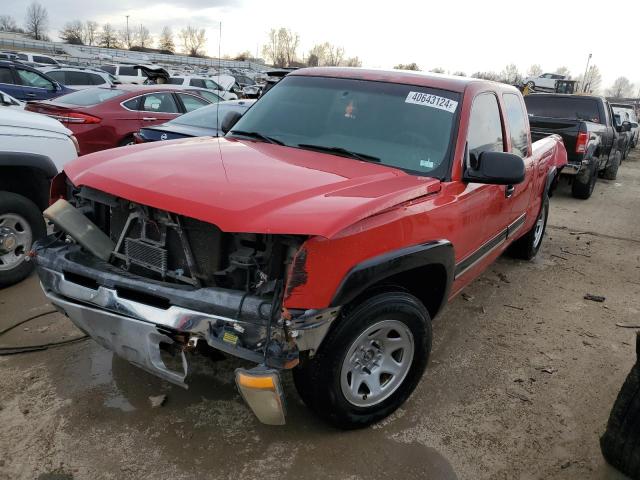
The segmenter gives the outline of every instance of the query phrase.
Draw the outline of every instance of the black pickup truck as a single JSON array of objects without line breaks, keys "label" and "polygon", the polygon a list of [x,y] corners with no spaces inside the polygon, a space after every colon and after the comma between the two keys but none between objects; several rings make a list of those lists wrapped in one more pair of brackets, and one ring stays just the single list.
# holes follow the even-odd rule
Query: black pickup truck
[{"label": "black pickup truck", "polygon": [[608,179],[615,179],[622,159],[626,140],[625,132],[630,131],[631,125],[628,121],[617,126],[611,105],[605,98],[594,96],[551,94],[532,94],[525,97],[532,137],[534,141],[552,134],[559,134],[563,139],[568,155],[568,163],[562,172],[571,181],[573,197],[585,199],[591,197],[598,175]]}]

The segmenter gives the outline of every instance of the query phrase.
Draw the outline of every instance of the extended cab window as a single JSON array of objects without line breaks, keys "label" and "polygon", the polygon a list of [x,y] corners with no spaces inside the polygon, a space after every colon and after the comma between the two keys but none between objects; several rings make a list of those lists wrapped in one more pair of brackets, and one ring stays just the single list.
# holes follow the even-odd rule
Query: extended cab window
[{"label": "extended cab window", "polygon": [[[416,174],[444,178],[449,172],[449,156],[452,149],[451,140],[458,114],[460,95],[450,91],[420,86],[362,80],[303,76],[290,76],[284,78],[248,110],[230,132],[230,136],[242,136],[241,132],[255,132],[271,137],[288,146],[342,156],[362,161],[369,161],[402,169]],[[332,162],[326,155],[319,155],[314,158],[317,162]]]},{"label": "extended cab window", "polygon": [[138,76],[138,70],[128,66],[120,66],[119,69],[119,73],[117,74],[124,76]]},{"label": "extended cab window", "polygon": [[525,114],[519,97],[515,94],[504,94],[503,99],[506,111],[506,120],[509,128],[511,143],[511,152],[525,158],[528,154],[528,132]]},{"label": "extended cab window", "polygon": [[467,138],[469,153],[477,156],[481,153],[487,151],[499,152],[504,151],[504,143],[503,139],[502,126],[497,98],[492,93],[485,93],[478,96],[474,99],[469,122],[469,130]]}]

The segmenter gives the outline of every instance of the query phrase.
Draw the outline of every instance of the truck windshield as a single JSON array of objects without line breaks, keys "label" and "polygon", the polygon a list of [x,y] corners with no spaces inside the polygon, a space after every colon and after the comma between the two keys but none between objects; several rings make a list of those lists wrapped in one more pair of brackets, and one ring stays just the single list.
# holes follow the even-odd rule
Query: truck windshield
[{"label": "truck windshield", "polygon": [[287,146],[336,154],[366,161],[373,161],[417,174],[441,178],[447,175],[452,136],[458,113],[460,97],[458,93],[419,86],[362,80],[303,76],[291,76],[285,78],[255,104],[229,132],[230,136],[242,136],[242,132],[260,135]]},{"label": "truck windshield", "polygon": [[525,101],[529,115],[544,117],[568,119],[574,119],[599,123],[601,122],[597,101],[591,98],[578,96],[572,97],[567,97],[539,95],[529,95],[525,97]]}]

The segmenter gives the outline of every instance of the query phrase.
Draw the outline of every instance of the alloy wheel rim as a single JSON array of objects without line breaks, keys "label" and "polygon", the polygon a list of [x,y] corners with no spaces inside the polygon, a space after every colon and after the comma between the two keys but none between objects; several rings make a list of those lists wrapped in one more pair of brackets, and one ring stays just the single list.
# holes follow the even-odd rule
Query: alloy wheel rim
[{"label": "alloy wheel rim", "polygon": [[0,215],[0,271],[5,271],[13,269],[24,262],[32,244],[33,236],[31,227],[24,217],[14,213],[10,213]]},{"label": "alloy wheel rim", "polygon": [[541,214],[536,222],[534,234],[534,248],[538,247],[542,239],[548,209],[543,206]]},{"label": "alloy wheel rim", "polygon": [[351,345],[344,358],[340,375],[341,390],[346,400],[357,407],[370,407],[384,401],[398,389],[406,377],[412,364],[415,346],[413,336],[407,325],[397,320],[383,320],[368,327]]}]

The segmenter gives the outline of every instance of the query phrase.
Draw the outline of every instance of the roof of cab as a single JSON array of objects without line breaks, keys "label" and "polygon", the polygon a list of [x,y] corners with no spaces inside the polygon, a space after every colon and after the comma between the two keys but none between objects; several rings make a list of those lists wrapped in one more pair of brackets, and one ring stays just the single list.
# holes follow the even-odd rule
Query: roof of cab
[{"label": "roof of cab", "polygon": [[480,79],[416,71],[400,70],[367,69],[351,67],[315,67],[311,68],[303,68],[291,72],[286,76],[315,76],[356,79],[364,80],[390,82],[437,88],[462,93],[469,84],[474,83],[484,83],[491,84],[499,88],[507,87],[507,85]]}]

